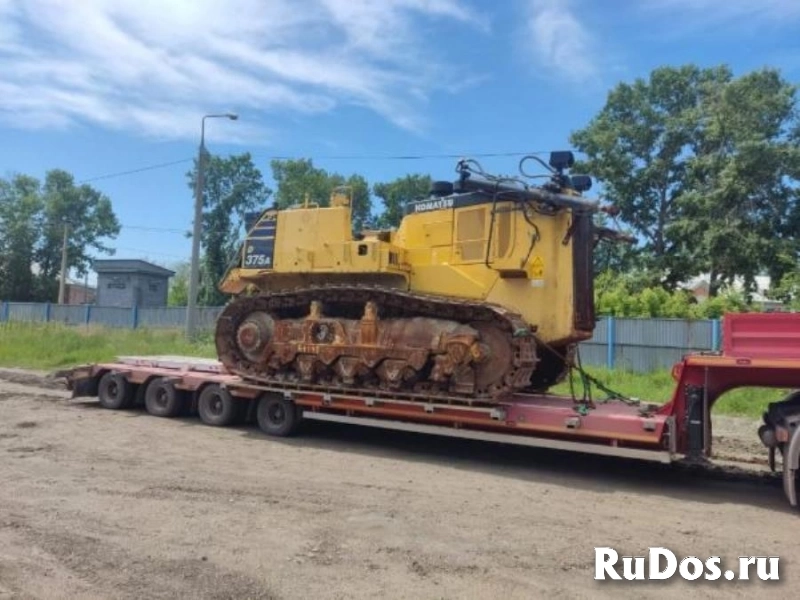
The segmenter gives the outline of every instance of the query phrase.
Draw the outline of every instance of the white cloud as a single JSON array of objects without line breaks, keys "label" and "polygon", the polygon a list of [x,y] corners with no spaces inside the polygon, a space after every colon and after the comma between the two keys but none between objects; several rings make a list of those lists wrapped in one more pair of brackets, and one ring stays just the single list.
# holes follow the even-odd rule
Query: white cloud
[{"label": "white cloud", "polygon": [[485,32],[485,21],[460,0],[170,0],[25,0],[0,0],[0,122],[23,127],[66,127],[83,122],[165,138],[196,138],[199,116],[208,112],[235,110],[243,114],[237,125],[210,127],[209,136],[230,141],[257,141],[277,121],[289,114],[319,114],[345,104],[365,107],[400,127],[414,130],[422,127],[421,108],[429,94],[458,80],[454,67],[434,58],[435,47],[416,31],[424,19],[449,22]]},{"label": "white cloud", "polygon": [[538,69],[578,83],[584,83],[598,74],[598,65],[596,61],[595,40],[585,25],[579,20],[569,0],[528,0],[528,12],[526,24],[527,45]]},{"label": "white cloud", "polygon": [[676,26],[686,25],[684,18],[689,17],[696,23],[705,25],[722,22],[729,24],[735,22],[751,25],[755,23],[771,22],[788,24],[800,19],[800,3],[796,0],[644,0],[639,7],[662,12],[664,16],[668,15]]}]

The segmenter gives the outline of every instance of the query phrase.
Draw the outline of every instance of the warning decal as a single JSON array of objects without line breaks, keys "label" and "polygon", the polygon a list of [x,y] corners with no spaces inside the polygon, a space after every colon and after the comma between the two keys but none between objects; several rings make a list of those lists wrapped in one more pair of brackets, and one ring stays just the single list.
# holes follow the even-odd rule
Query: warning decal
[{"label": "warning decal", "polygon": [[532,279],[544,279],[544,262],[540,256],[535,256],[531,262],[529,269],[529,277]]}]

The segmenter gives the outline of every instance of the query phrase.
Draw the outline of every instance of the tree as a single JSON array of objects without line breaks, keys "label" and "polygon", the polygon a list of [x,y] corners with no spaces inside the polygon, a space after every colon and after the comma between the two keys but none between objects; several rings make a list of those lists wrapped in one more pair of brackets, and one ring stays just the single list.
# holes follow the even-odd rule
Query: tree
[{"label": "tree", "polygon": [[[204,160],[203,211],[203,229],[201,244],[203,253],[198,303],[202,305],[219,305],[225,303],[225,296],[218,289],[218,285],[241,243],[241,234],[245,213],[265,204],[272,192],[264,183],[261,171],[254,165],[250,152],[225,158],[206,154]],[[187,175],[190,189],[194,190],[197,173],[196,160],[195,167]]]},{"label": "tree", "polygon": [[102,242],[103,238],[115,237],[120,232],[120,226],[108,197],[88,184],[77,186],[72,175],[64,170],[56,169],[47,172],[42,190],[44,207],[44,224],[40,244],[35,254],[35,260],[39,268],[39,285],[38,294],[41,299],[56,300],[57,277],[63,276],[60,272],[64,228],[68,227],[67,263],[68,269],[76,269],[79,276],[86,274],[92,262],[89,250],[93,249],[101,253],[113,255],[114,250]]},{"label": "tree", "polygon": [[800,150],[790,137],[795,125],[795,87],[784,81],[775,69],[763,69],[729,81],[725,86],[704,90],[705,122],[699,131],[695,155],[689,163],[693,187],[685,195],[685,217],[676,225],[676,232],[698,242],[702,268],[710,274],[710,292],[714,296],[723,284],[733,282],[736,276],[743,276],[748,290],[752,289],[755,276],[765,269],[776,283],[797,264],[799,250],[797,233],[800,217],[797,194],[800,175]]},{"label": "tree", "polygon": [[56,301],[58,278],[66,275],[61,273],[62,246],[65,227],[68,227],[67,248],[67,270],[74,269],[81,275],[86,274],[91,264],[90,249],[112,255],[114,251],[103,243],[103,239],[116,236],[120,228],[108,197],[87,184],[76,185],[73,176],[64,170],[56,169],[47,171],[43,185],[33,177],[18,174],[9,181],[0,180],[0,247],[3,257],[0,261],[2,273],[1,293],[9,299]]},{"label": "tree", "polygon": [[368,220],[371,209],[370,187],[363,175],[353,174],[347,177],[337,173],[330,173],[324,169],[314,166],[312,159],[289,159],[287,160],[272,160],[271,165],[273,177],[276,184],[275,200],[278,207],[283,208],[308,201],[323,206],[329,206],[330,196],[335,188],[345,186],[351,188],[353,229],[358,232]]},{"label": "tree", "polygon": [[380,198],[384,206],[383,211],[377,219],[377,225],[382,228],[397,227],[402,219],[405,207],[407,203],[424,197],[428,194],[431,187],[431,179],[429,175],[410,174],[389,182],[374,184],[373,193]]},{"label": "tree", "polygon": [[175,274],[170,280],[168,295],[168,306],[185,307],[188,303],[188,288],[190,269],[190,262],[182,262],[171,267]]},{"label": "tree", "polygon": [[9,181],[0,179],[0,299],[23,301],[34,300],[34,278],[32,268],[34,252],[42,227],[42,214],[43,204],[40,194],[40,182],[33,177],[17,174]]},{"label": "tree", "polygon": [[621,217],[643,241],[637,253],[643,268],[650,273],[652,281],[672,289],[693,275],[710,271],[712,293],[736,274],[751,280],[761,268],[783,267],[797,260],[797,248],[792,231],[799,223],[796,191],[786,182],[800,175],[800,155],[788,136],[798,126],[794,114],[794,88],[780,78],[776,70],[764,69],[735,79],[727,66],[705,69],[691,65],[658,68],[645,80],[619,84],[610,93],[603,108],[584,129],[574,132],[570,141],[588,157],[579,167],[595,175],[604,185],[605,195],[619,207]]}]

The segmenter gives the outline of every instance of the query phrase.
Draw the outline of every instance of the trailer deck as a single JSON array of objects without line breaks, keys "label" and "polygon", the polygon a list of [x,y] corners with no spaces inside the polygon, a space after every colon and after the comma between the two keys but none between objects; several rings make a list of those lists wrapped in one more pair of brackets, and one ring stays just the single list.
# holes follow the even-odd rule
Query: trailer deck
[{"label": "trailer deck", "polygon": [[301,408],[303,419],[355,423],[366,426],[557,449],[649,460],[665,463],[674,459],[670,446],[672,417],[655,413],[656,406],[637,407],[618,401],[597,404],[587,414],[582,414],[573,400],[563,396],[514,394],[508,401],[493,405],[468,405],[457,403],[418,401],[392,397],[391,393],[347,394],[302,388],[278,387],[245,381],[228,373],[219,361],[177,356],[121,356],[116,361],[79,367],[71,371],[69,377],[75,395],[97,395],[96,385],[104,373],[116,373],[135,385],[141,386],[156,379],[166,379],[178,390],[188,394],[195,409],[204,388],[209,385],[217,385],[227,390],[235,402],[252,401],[266,394],[280,397]]},{"label": "trailer deck", "polygon": [[[62,372],[74,396],[97,396],[104,407],[118,409],[142,402],[153,416],[172,417],[187,409],[195,411],[207,425],[228,426],[243,418],[254,418],[265,433],[277,436],[293,435],[304,419],[349,423],[365,426],[661,462],[709,463],[712,456],[711,411],[716,400],[729,389],[749,386],[800,389],[800,315],[727,315],[724,324],[725,345],[722,352],[686,355],[672,370],[676,384],[671,401],[661,405],[616,399],[601,402],[549,394],[514,394],[501,402],[490,404],[466,403],[461,399],[398,396],[387,390],[331,390],[299,383],[250,381],[227,372],[219,361],[176,356],[122,356],[111,362],[88,365]],[[776,456],[781,455],[785,495],[792,506],[798,506],[797,479],[800,468],[800,392],[795,392],[769,406],[758,434],[768,451],[767,464],[776,471]]]}]

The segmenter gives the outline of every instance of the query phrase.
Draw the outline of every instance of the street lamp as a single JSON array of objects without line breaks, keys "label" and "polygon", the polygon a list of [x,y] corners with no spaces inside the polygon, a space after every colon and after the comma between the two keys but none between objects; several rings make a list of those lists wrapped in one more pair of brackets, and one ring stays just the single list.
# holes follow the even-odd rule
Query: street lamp
[{"label": "street lamp", "polygon": [[202,230],[202,198],[204,182],[204,171],[205,151],[204,140],[205,120],[209,118],[226,118],[232,120],[237,120],[239,115],[232,113],[224,113],[222,114],[209,114],[202,117],[201,124],[201,134],[199,150],[195,191],[195,199],[191,262],[186,321],[186,333],[187,337],[193,337],[196,329],[196,307],[199,279],[199,257],[200,241]]}]

